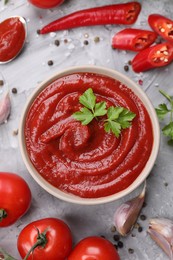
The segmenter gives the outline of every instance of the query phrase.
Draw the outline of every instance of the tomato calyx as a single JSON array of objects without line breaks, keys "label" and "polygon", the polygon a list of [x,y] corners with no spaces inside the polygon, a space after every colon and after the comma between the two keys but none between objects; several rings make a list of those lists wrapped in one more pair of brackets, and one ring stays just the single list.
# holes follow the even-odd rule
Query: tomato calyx
[{"label": "tomato calyx", "polygon": [[27,260],[31,253],[33,253],[35,249],[39,246],[43,247],[43,249],[46,245],[48,241],[47,240],[46,234],[48,230],[48,229],[49,228],[45,229],[41,234],[38,228],[36,226],[37,233],[38,233],[37,237],[37,241],[36,242],[30,249],[27,254],[24,258],[23,260]]},{"label": "tomato calyx", "polygon": [[7,213],[4,209],[0,209],[0,222],[5,218],[7,217]]}]

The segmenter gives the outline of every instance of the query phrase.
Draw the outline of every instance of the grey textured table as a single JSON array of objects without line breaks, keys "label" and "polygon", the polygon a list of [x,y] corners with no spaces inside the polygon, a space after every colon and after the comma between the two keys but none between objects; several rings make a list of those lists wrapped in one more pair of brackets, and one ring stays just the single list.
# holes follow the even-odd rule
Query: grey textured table
[{"label": "grey textured table", "polygon": [[[3,0],[0,0],[0,21],[12,15],[20,15],[26,18],[28,27],[28,38],[24,51],[17,59],[10,63],[5,65],[0,65],[0,78],[4,80],[5,84],[0,90],[0,98],[5,90],[9,90],[12,104],[12,109],[10,117],[7,123],[0,126],[0,171],[8,171],[15,172],[24,177],[31,189],[33,197],[31,207],[27,214],[14,225],[0,230],[0,245],[6,249],[18,259],[21,259],[16,248],[17,237],[21,229],[28,223],[37,219],[50,216],[64,219],[69,225],[73,233],[75,242],[89,235],[103,235],[113,242],[113,233],[110,231],[113,224],[113,217],[115,210],[119,204],[126,200],[135,196],[140,191],[138,189],[128,196],[115,202],[97,206],[89,206],[73,205],[59,200],[55,198],[42,189],[33,179],[29,174],[22,160],[18,143],[18,137],[12,132],[17,129],[22,109],[26,100],[38,83],[55,73],[65,68],[75,65],[93,64],[111,68],[121,72],[127,75],[132,79],[139,84],[139,88],[143,89],[151,100],[154,106],[166,101],[159,93],[158,89],[161,88],[173,96],[173,72],[172,74],[173,64],[167,67],[138,74],[134,73],[131,69],[127,72],[124,71],[124,66],[135,54],[124,51],[111,50],[111,37],[118,31],[126,27],[123,26],[101,26],[80,28],[68,31],[63,31],[43,36],[39,36],[36,32],[39,28],[57,18],[76,10],[97,6],[116,3],[125,1],[111,0],[95,0],[91,1],[73,0],[69,0],[60,7],[49,10],[43,10],[35,8],[29,4],[24,0],[9,0],[8,4],[4,6]],[[166,142],[166,138],[162,136],[161,141],[160,149],[156,163],[147,181],[147,205],[142,212],[147,216],[147,220],[143,221],[139,220],[144,230],[140,233],[135,228],[133,232],[134,238],[130,235],[122,240],[124,244],[123,248],[118,250],[122,260],[142,260],[163,260],[168,258],[162,251],[150,238],[146,231],[148,226],[148,219],[152,217],[164,217],[173,218],[173,190],[172,186],[173,164],[173,148],[169,147]],[[149,29],[147,22],[147,16],[151,13],[159,13],[167,16],[173,18],[173,0],[144,0],[140,1],[142,5],[142,10],[137,22],[132,26],[135,28]],[[93,39],[97,36],[100,37],[100,42],[96,43]],[[53,60],[53,66],[47,66],[48,60]],[[11,91],[13,87],[17,88],[17,94],[13,94]],[[134,248],[134,254],[129,254],[128,248]],[[60,41],[60,45],[56,46],[54,42],[56,38]],[[87,45],[83,44],[86,39],[90,43]],[[168,182],[168,186],[164,184]]]}]

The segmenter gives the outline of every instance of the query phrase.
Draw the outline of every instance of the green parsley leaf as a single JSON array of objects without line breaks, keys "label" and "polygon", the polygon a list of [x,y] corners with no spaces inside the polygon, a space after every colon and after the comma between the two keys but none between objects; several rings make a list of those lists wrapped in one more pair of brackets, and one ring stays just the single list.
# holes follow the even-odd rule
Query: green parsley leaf
[{"label": "green parsley leaf", "polygon": [[86,125],[88,124],[93,120],[94,116],[90,110],[88,108],[84,107],[79,111],[74,113],[73,116],[75,119],[81,121],[82,125]]},{"label": "green parsley leaf", "polygon": [[106,107],[106,102],[98,102],[100,103],[96,103],[95,108],[94,115],[95,117],[102,116],[106,115],[107,112]]},{"label": "green parsley leaf", "polygon": [[125,108],[121,107],[114,107],[112,106],[108,108],[107,116],[108,118],[104,126],[105,127],[105,131],[108,132],[112,131],[115,135],[117,137],[119,137],[121,130],[121,129],[125,129],[131,126],[131,122],[136,115],[132,112]]},{"label": "green parsley leaf", "polygon": [[104,128],[106,132],[110,132],[114,133],[116,137],[119,137],[121,130],[130,127],[131,123],[131,122],[136,115],[132,112],[125,108],[121,107],[116,107],[112,106],[108,108],[108,111],[106,108],[106,102],[103,101],[101,102],[96,103],[96,97],[91,88],[89,88],[80,96],[79,101],[84,107],[83,107],[78,111],[73,114],[73,117],[77,120],[81,121],[82,125],[86,125],[90,123],[93,119],[101,116],[105,116],[107,113],[107,119],[104,120]]},{"label": "green parsley leaf", "polygon": [[170,111],[167,106],[166,104],[161,104],[158,106],[159,107],[155,109],[158,117],[160,120],[163,120],[165,117]]},{"label": "green parsley leaf", "polygon": [[93,112],[93,110],[95,106],[96,101],[96,97],[93,92],[92,88],[90,88],[86,90],[83,95],[81,95],[79,99],[80,103],[89,109],[91,109]]},{"label": "green parsley leaf", "polygon": [[156,112],[159,119],[162,120],[164,119],[167,114],[170,114],[170,119],[169,123],[165,125],[162,129],[162,133],[166,136],[170,138],[170,140],[168,140],[168,144],[172,145],[173,143],[173,98],[166,93],[162,90],[158,91],[166,98],[169,103],[170,108],[164,103],[159,105],[157,109],[156,107]]}]

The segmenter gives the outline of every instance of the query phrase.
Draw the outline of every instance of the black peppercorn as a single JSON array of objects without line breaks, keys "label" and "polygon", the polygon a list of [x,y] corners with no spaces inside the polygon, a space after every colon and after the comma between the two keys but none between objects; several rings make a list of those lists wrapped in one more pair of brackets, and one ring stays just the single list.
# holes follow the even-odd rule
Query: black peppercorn
[{"label": "black peppercorn", "polygon": [[118,241],[117,247],[118,246],[119,248],[123,248],[124,245],[122,241]]},{"label": "black peppercorn", "polygon": [[125,64],[124,69],[126,72],[129,71],[129,67],[130,66],[126,65]]},{"label": "black peppercorn", "polygon": [[134,253],[134,249],[130,248],[129,247],[128,251],[131,255],[132,254]]},{"label": "black peppercorn", "polygon": [[48,63],[49,66],[52,66],[53,65],[53,61],[51,60],[49,60]]},{"label": "black peppercorn", "polygon": [[88,40],[84,40],[84,45],[88,45],[89,44]]},{"label": "black peppercorn", "polygon": [[54,42],[55,45],[58,46],[60,45],[60,41],[56,39]]},{"label": "black peppercorn", "polygon": [[13,94],[17,94],[17,89],[16,88],[12,88],[12,92]]},{"label": "black peppercorn", "polygon": [[142,232],[143,230],[143,229],[140,225],[138,228],[138,232]]},{"label": "black peppercorn", "polygon": [[4,85],[4,81],[2,80],[0,80],[0,86],[3,86]]},{"label": "black peppercorn", "polygon": [[146,216],[145,215],[141,215],[140,218],[142,220],[146,220]]},{"label": "black peppercorn", "polygon": [[120,236],[118,235],[114,235],[113,238],[115,241],[119,241],[120,240]]}]

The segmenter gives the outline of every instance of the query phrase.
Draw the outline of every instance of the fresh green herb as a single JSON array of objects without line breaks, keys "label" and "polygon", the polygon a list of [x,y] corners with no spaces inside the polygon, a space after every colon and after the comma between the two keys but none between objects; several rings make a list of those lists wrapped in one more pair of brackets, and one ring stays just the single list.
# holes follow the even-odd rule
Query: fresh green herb
[{"label": "fresh green herb", "polygon": [[170,114],[170,119],[169,123],[162,128],[162,133],[166,136],[170,138],[168,141],[168,144],[173,145],[173,98],[166,93],[162,90],[158,91],[168,100],[169,104],[169,109],[168,106],[164,103],[159,105],[157,109],[156,107],[156,112],[158,116],[159,119],[162,120],[166,117],[166,115]]},{"label": "fresh green herb", "polygon": [[114,107],[112,106],[108,108],[108,111],[106,108],[106,102],[100,102],[96,103],[96,97],[94,93],[93,92],[92,88],[89,88],[80,96],[79,101],[84,107],[83,107],[78,111],[73,114],[73,116],[76,120],[81,121],[82,125],[86,125],[88,124],[95,118],[97,119],[98,117],[103,116],[107,114],[107,119],[104,120],[104,128],[106,132],[110,132],[114,133],[117,138],[120,134],[122,129],[129,128],[131,124],[131,122],[134,118],[136,115],[132,112],[125,108],[121,107]]},{"label": "fresh green herb", "polygon": [[127,109],[126,109],[122,107],[114,107],[112,106],[108,108],[107,114],[107,118],[105,121],[105,123],[104,128],[106,132],[113,132],[117,138],[120,134],[122,129],[125,129],[130,127],[131,126],[131,122],[134,118],[136,115],[132,112]]},{"label": "fresh green herb", "polygon": [[4,0],[4,4],[6,5],[9,1],[10,0]]},{"label": "fresh green herb", "polygon": [[79,101],[84,107],[79,111],[74,113],[73,116],[75,119],[81,121],[83,125],[87,125],[88,124],[95,118],[106,115],[107,112],[106,107],[106,102],[100,102],[96,103],[96,97],[94,94],[92,89],[90,88],[86,90],[83,95],[80,96]]}]

